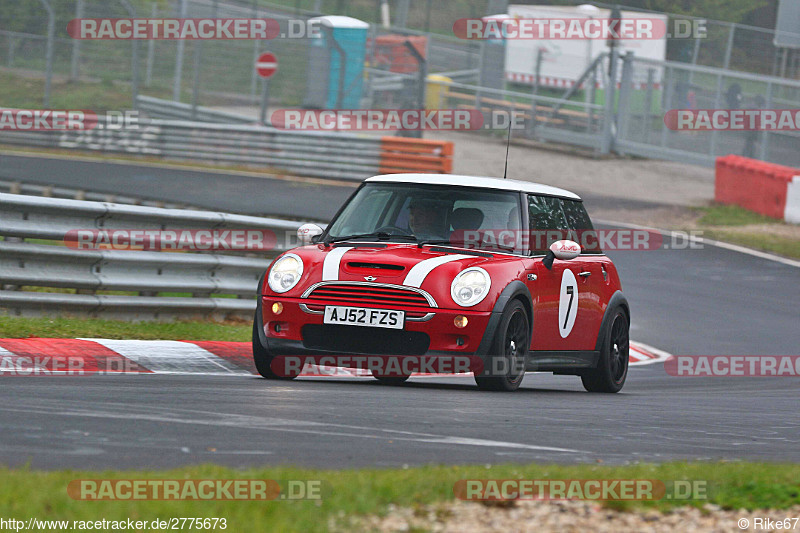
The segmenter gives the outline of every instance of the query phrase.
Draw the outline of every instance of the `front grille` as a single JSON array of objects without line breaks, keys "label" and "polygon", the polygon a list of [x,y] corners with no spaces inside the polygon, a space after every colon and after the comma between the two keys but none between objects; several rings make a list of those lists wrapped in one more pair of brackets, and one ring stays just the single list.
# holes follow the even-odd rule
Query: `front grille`
[{"label": "front grille", "polygon": [[430,338],[426,333],[414,331],[383,329],[356,326],[307,324],[301,328],[303,343],[306,348],[336,352],[384,355],[422,355],[426,353],[430,344]]},{"label": "front grille", "polygon": [[316,303],[345,305],[350,304],[383,306],[387,305],[431,308],[431,305],[423,294],[398,286],[390,286],[375,284],[351,284],[333,283],[320,285],[312,290],[310,294],[303,296]]}]

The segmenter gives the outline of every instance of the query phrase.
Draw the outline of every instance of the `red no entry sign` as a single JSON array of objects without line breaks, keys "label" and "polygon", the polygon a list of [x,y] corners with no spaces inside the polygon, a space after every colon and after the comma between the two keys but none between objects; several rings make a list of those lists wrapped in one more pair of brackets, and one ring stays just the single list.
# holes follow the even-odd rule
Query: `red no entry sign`
[{"label": "red no entry sign", "polygon": [[270,52],[266,52],[259,56],[255,65],[258,75],[264,78],[270,78],[277,70],[278,64],[276,56]]}]

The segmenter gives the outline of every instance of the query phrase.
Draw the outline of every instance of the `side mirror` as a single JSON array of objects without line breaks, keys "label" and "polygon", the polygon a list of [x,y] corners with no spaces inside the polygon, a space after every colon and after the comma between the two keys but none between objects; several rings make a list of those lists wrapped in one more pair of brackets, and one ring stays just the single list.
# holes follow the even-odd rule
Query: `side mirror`
[{"label": "side mirror", "polygon": [[314,238],[317,237],[323,233],[323,230],[318,225],[310,223],[302,225],[297,231],[298,240],[305,245],[312,243]]},{"label": "side mirror", "polygon": [[576,242],[569,240],[560,240],[551,244],[548,252],[543,260],[544,265],[549,271],[552,267],[553,261],[557,258],[561,260],[571,260],[581,254],[581,246]]}]

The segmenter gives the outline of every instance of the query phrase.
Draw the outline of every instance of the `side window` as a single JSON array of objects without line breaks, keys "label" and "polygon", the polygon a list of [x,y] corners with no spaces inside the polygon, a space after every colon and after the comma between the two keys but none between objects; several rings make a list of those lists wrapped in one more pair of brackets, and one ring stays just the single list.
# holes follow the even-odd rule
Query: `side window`
[{"label": "side window", "polygon": [[532,252],[536,255],[540,255],[546,253],[550,245],[554,242],[567,238],[567,234],[570,229],[562,207],[562,199],[544,196],[528,195],[528,209],[531,233],[529,241]]},{"label": "side window", "polygon": [[562,200],[563,210],[570,229],[575,230],[578,238],[577,240],[582,248],[582,253],[593,254],[602,254],[596,232],[582,202],[571,200]]}]

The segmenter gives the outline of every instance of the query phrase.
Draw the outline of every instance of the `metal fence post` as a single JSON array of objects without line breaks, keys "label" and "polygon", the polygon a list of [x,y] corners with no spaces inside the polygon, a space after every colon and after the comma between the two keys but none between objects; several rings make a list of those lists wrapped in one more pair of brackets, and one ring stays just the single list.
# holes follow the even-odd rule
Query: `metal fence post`
[{"label": "metal fence post", "polygon": [[647,78],[647,86],[644,103],[643,127],[642,132],[642,137],[645,143],[649,143],[650,131],[650,126],[652,107],[654,82],[655,76],[655,69],[649,67]]},{"label": "metal fence post", "polygon": [[[416,60],[418,64],[418,75],[417,98],[417,109],[424,110],[425,108],[425,98],[427,71],[427,61],[425,57],[417,51],[413,44],[408,40],[404,41],[404,46],[409,50]],[[418,138],[422,138],[423,134],[422,129],[422,125],[420,125],[420,129],[407,132],[407,137]]]},{"label": "metal fence post", "polygon": [[406,28],[407,26],[409,9],[410,5],[410,0],[397,0],[396,7],[396,19],[395,25],[400,28]]},{"label": "metal fence post", "polygon": [[7,65],[9,68],[13,67],[14,59],[14,54],[16,43],[13,32],[8,32],[8,46]]},{"label": "metal fence post", "polygon": [[202,56],[202,41],[197,40],[194,44],[195,47],[194,52],[194,70],[193,77],[192,100],[191,104],[192,106],[192,120],[196,120],[199,95],[200,75]]},{"label": "metal fence post", "polygon": [[55,13],[48,0],[39,0],[44,6],[48,13],[48,33],[46,49],[46,64],[45,85],[43,105],[44,108],[50,108],[50,102],[53,66],[53,54],[55,31]]},{"label": "metal fence post", "polygon": [[[70,81],[76,81],[79,77],[79,60],[81,39],[73,39],[72,44],[71,66],[70,71]],[[83,18],[84,12],[84,0],[77,0],[76,5],[75,18],[79,19]]]},{"label": "metal fence post", "polygon": [[618,52],[617,47],[613,47],[609,55],[609,62],[610,60],[608,82],[606,86],[604,120],[600,149],[600,154],[608,154],[612,150],[616,133],[614,130],[615,109],[615,101],[617,70]]},{"label": "metal fence post", "polygon": [[725,69],[729,69],[734,41],[734,37],[736,25],[731,22],[727,44],[726,52],[725,52],[723,68]]},{"label": "metal fence post", "polygon": [[[150,87],[152,80],[152,74],[154,59],[154,53],[155,39],[148,39],[147,63],[146,67],[145,84],[146,87]],[[151,7],[151,18],[156,19],[158,14],[157,4],[153,3]]]},{"label": "metal fence post", "polygon": [[[132,65],[132,79],[131,86],[133,106],[136,107],[136,100],[138,96],[139,82],[139,41],[136,39],[132,39],[132,53],[131,57]],[[122,5],[128,12],[131,18],[137,18],[137,12],[128,0],[119,0]]]},{"label": "metal fence post", "polygon": [[[759,151],[759,159],[763,161],[767,161],[768,154],[769,140],[770,136],[768,130],[761,131],[761,143]],[[773,105],[773,84],[770,80],[767,85],[766,100],[764,106],[765,109],[771,109]]]},{"label": "metal fence post", "polygon": [[[182,39],[179,39],[177,45],[176,60],[173,91],[173,101],[180,101],[181,82],[183,63],[183,57],[185,41]],[[180,0],[180,18],[185,20],[187,13],[187,0]]]},{"label": "metal fence post", "polygon": [[617,110],[618,138],[627,139],[628,128],[631,111],[631,103],[630,99],[633,80],[633,59],[634,55],[632,51],[628,51],[623,58],[623,66],[621,76],[619,99]]}]

